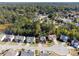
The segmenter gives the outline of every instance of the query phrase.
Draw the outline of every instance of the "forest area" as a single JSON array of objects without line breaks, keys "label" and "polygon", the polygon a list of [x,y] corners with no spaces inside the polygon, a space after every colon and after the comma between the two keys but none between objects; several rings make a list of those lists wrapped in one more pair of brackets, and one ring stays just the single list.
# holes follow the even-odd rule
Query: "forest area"
[{"label": "forest area", "polygon": [[[62,6],[60,2],[60,5],[58,6],[59,5],[55,6],[56,4],[55,5],[51,3],[52,4],[46,3],[22,3],[24,4],[18,3],[20,4],[16,3],[11,4],[5,3],[7,4],[1,4],[0,7],[0,26],[1,32],[4,32],[8,34],[22,35],[27,36],[40,36],[42,35],[47,36],[49,34],[57,34],[55,35],[60,36],[62,34],[69,35],[67,36],[74,37],[74,36],[79,39],[79,27],[74,25],[74,24],[77,20],[78,23],[79,18],[76,18],[75,22],[70,23],[66,23],[66,25],[70,25],[68,26],[59,26],[57,29],[56,26],[58,26],[60,24],[64,24],[62,21],[58,21],[56,20],[60,17],[65,17],[64,14],[65,16],[68,12],[75,11],[79,11],[78,9],[78,5],[76,5],[78,4],[74,5],[70,3],[69,5],[69,2],[67,6],[65,5]],[[44,18],[40,20],[40,18],[38,16],[40,15],[48,17],[45,19]],[[58,22],[56,23],[58,24],[53,24],[54,21]],[[66,16],[68,17],[72,16],[70,15]],[[8,26],[6,25],[4,24],[8,24]],[[40,22],[43,21],[42,23]],[[3,30],[5,31],[2,31]]]}]

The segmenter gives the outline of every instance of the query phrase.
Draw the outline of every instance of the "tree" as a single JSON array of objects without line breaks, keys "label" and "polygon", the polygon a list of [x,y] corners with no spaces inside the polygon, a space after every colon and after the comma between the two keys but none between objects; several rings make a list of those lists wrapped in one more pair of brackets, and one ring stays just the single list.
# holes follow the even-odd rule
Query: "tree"
[{"label": "tree", "polygon": [[35,35],[39,35],[41,31],[40,22],[41,21],[38,21],[34,22],[34,29]]},{"label": "tree", "polygon": [[17,18],[17,20],[15,22],[13,27],[12,28],[13,32],[18,34],[22,34],[20,35],[25,34],[31,34],[32,32],[32,20],[25,17],[21,17]]}]

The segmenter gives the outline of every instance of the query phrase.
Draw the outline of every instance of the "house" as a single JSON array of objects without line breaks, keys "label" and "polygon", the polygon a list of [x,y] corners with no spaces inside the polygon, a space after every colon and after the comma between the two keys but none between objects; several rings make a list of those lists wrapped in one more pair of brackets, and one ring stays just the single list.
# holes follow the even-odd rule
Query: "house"
[{"label": "house", "polygon": [[35,41],[35,37],[26,37],[26,42],[29,43],[34,43]]},{"label": "house", "polygon": [[3,41],[6,36],[5,34],[0,33],[0,41]]},{"label": "house", "polygon": [[6,51],[3,56],[18,56],[19,54],[19,52],[11,49],[7,51]]},{"label": "house", "polygon": [[52,42],[53,40],[54,44],[58,44],[57,38],[55,34],[53,35],[48,35],[48,39]]},{"label": "house", "polygon": [[12,42],[14,38],[14,35],[6,35],[6,36],[3,41],[8,42],[8,41]]},{"label": "house", "polygon": [[34,56],[34,51],[29,50],[25,51],[26,50],[22,51],[21,52],[20,56]]},{"label": "house", "polygon": [[61,35],[60,38],[61,41],[67,42],[69,38],[69,37],[65,35]]},{"label": "house", "polygon": [[79,15],[74,15],[74,18],[79,18]]},{"label": "house", "polygon": [[15,42],[22,43],[24,43],[24,40],[27,38],[24,36],[14,36],[16,37],[12,40]]},{"label": "house", "polygon": [[40,36],[40,42],[42,43],[46,43],[46,37],[44,36]]},{"label": "house", "polygon": [[79,48],[79,41],[77,40],[72,40],[71,45],[75,48]]},{"label": "house", "polygon": [[75,23],[76,26],[79,26],[79,23]]},{"label": "house", "polygon": [[61,20],[65,23],[71,23],[73,21],[70,19],[62,18]]},{"label": "house", "polygon": [[48,35],[48,39],[52,41],[52,40],[57,39],[56,35]]}]

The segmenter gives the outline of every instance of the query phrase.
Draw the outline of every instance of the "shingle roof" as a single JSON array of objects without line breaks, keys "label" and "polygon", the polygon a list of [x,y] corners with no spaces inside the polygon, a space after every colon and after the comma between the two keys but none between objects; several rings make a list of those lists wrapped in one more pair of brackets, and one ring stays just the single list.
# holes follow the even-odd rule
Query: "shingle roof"
[{"label": "shingle roof", "polygon": [[48,35],[49,40],[56,39],[56,35]]},{"label": "shingle roof", "polygon": [[10,39],[12,41],[14,39],[14,35],[6,35],[5,39]]},{"label": "shingle roof", "polygon": [[35,39],[35,37],[27,37],[27,42],[33,42]]},{"label": "shingle roof", "polygon": [[70,38],[69,37],[64,35],[61,35],[60,38],[61,40],[66,41]]},{"label": "shingle roof", "polygon": [[79,23],[74,24],[77,26],[79,26]]},{"label": "shingle roof", "polygon": [[41,36],[40,39],[42,41],[46,40],[46,37],[45,36]]},{"label": "shingle roof", "polygon": [[25,36],[15,36],[16,41],[18,39],[22,40],[25,39]]}]

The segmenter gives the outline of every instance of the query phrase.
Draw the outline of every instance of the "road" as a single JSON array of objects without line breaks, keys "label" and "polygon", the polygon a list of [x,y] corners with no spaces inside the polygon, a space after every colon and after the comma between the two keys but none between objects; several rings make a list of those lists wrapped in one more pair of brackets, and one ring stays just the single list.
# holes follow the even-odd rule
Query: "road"
[{"label": "road", "polygon": [[23,45],[20,43],[21,44],[13,45],[9,45],[11,44],[7,45],[9,44],[0,45],[0,52],[1,50],[12,49],[16,50],[19,49],[23,49],[21,48],[28,50],[29,50],[29,49],[33,51],[39,49],[37,50],[44,51],[51,51],[52,53],[52,51],[57,53],[58,54],[63,55],[67,55],[68,53],[68,49],[66,47],[59,45],[54,45],[50,47],[45,47],[44,44],[39,44],[36,46],[30,46],[30,44]]}]

